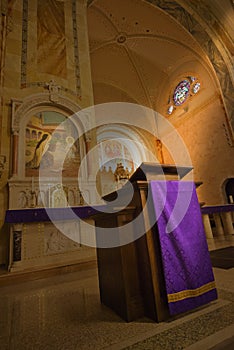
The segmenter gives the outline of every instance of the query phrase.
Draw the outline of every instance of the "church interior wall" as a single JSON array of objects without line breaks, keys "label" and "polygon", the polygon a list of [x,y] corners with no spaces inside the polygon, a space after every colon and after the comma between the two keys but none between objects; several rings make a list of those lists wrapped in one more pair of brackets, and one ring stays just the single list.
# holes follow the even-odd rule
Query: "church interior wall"
[{"label": "church interior wall", "polygon": [[233,147],[230,147],[228,138],[225,132],[225,115],[222,104],[218,98],[211,103],[199,112],[193,115],[184,122],[179,123],[177,127],[179,132],[187,146],[194,166],[194,177],[195,181],[202,181],[203,185],[198,189],[199,201],[204,202],[208,205],[214,205],[227,203],[228,201],[222,190],[222,184],[226,178],[231,177],[232,172],[233,154]]},{"label": "church interior wall", "polygon": [[[67,116],[90,105],[115,101],[138,103],[153,109],[165,116],[176,128],[189,150],[194,167],[194,180],[204,182],[198,190],[199,200],[208,204],[218,204],[226,202],[222,186],[226,179],[233,177],[233,141],[228,119],[232,112],[225,107],[223,96],[231,91],[230,85],[226,90],[222,91],[226,75],[217,76],[217,67],[223,64],[219,59],[211,61],[196,40],[170,16],[147,2],[131,1],[131,6],[137,5],[131,13],[131,24],[126,25],[126,0],[119,2],[121,17],[118,18],[117,6],[113,5],[112,17],[103,14],[100,1],[89,2],[88,9],[86,0],[57,1],[53,0],[11,0],[6,2],[8,9],[5,14],[2,10],[1,31],[1,70],[0,77],[1,101],[0,150],[5,159],[4,168],[0,180],[0,265],[5,264],[8,258],[8,239],[9,231],[4,224],[5,213],[9,206],[9,183],[12,184],[12,160],[14,158],[13,133],[19,137],[19,153],[17,157],[19,175],[13,181],[20,182],[24,186],[26,181],[31,182],[31,177],[25,180],[22,165],[24,158],[24,136],[27,117],[36,112],[48,109],[62,112]],[[181,108],[178,108],[172,116],[167,115],[168,97],[183,76],[197,74],[201,82],[202,88],[198,95]],[[120,133],[140,142],[155,155],[160,162],[173,163],[170,152],[161,145],[157,146],[156,139],[142,130],[130,126],[127,131],[120,127]],[[98,139],[105,140],[113,137],[111,129],[107,128],[101,131],[94,128],[81,144],[82,156],[91,147],[95,146]],[[144,153],[130,148],[134,170],[140,161],[150,160]],[[22,111],[21,117],[24,122],[18,125],[19,129],[13,129],[12,121],[21,108],[30,102],[31,108]],[[164,57],[159,54],[161,45],[168,46],[166,53],[175,66],[164,66]],[[159,28],[154,32],[155,21],[153,14],[157,15],[164,32]],[[223,37],[231,48],[229,18],[228,27],[229,36]],[[126,49],[128,42],[135,55],[131,56]],[[138,22],[139,17],[150,13],[142,22]],[[152,36],[150,43],[143,40],[147,35]],[[218,16],[218,2],[215,0],[216,16]],[[139,27],[142,41],[137,42]],[[178,59],[173,63],[173,51]],[[85,177],[90,169],[87,163]],[[114,177],[111,173],[111,181],[113,186]],[[91,120],[91,124],[95,127],[95,120]],[[139,155],[134,160],[134,152]],[[111,42],[107,43],[111,36]],[[102,11],[96,10],[100,7]]]},{"label": "church interior wall", "polygon": [[[1,43],[1,51],[5,56],[2,62],[1,79],[1,152],[4,156],[6,161],[1,178],[0,209],[0,264],[6,264],[8,259],[9,229],[4,223],[5,213],[9,206],[17,206],[20,201],[16,198],[9,198],[9,191],[14,192],[16,188],[31,188],[31,176],[26,178],[24,169],[25,157],[25,130],[27,122],[33,114],[45,110],[57,111],[68,117],[93,103],[93,98],[89,65],[89,49],[86,25],[86,1],[34,1],[17,0],[6,2],[5,15],[2,14],[1,29],[1,34],[4,39]],[[18,172],[12,178],[12,161],[14,157],[13,138],[13,132],[18,140],[18,154],[17,158]],[[83,157],[86,151],[85,137],[82,128],[78,131],[83,134],[80,147],[80,151]],[[90,131],[89,144],[95,144],[95,132]],[[91,253],[87,252],[81,254],[81,259],[85,257],[95,257],[95,251]],[[14,125],[14,117],[18,114],[18,125]],[[87,166],[83,172],[83,177],[87,177]],[[37,185],[37,176],[35,176],[35,188]],[[56,260],[55,255],[53,254],[52,262]],[[19,113],[21,107],[22,113]]]}]

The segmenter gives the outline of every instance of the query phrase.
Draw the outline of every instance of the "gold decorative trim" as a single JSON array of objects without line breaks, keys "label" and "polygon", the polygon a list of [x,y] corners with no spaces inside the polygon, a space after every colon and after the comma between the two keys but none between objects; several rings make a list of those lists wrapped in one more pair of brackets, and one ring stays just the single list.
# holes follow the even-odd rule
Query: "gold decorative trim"
[{"label": "gold decorative trim", "polygon": [[195,297],[199,296],[216,288],[215,282],[213,281],[212,281],[198,288],[191,290],[183,290],[183,291],[167,295],[168,301],[169,303],[172,302],[180,301],[188,298]]}]

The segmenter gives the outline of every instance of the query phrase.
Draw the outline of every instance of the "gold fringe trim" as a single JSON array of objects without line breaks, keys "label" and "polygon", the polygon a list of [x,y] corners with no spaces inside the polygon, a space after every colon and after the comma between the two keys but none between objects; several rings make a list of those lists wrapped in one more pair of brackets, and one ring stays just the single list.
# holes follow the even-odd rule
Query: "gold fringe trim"
[{"label": "gold fringe trim", "polygon": [[167,295],[169,304],[171,302],[173,302],[180,301],[188,298],[200,296],[201,295],[216,288],[215,282],[213,281],[212,281],[196,289],[190,290],[186,290],[179,292]]}]

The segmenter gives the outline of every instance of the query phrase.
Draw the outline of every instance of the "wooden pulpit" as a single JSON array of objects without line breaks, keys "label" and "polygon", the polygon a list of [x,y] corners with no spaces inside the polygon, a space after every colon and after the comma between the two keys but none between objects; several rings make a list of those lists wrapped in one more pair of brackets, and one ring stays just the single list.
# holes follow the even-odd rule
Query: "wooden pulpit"
[{"label": "wooden pulpit", "polygon": [[[169,316],[167,299],[159,241],[157,231],[157,224],[150,225],[151,218],[148,208],[143,213],[141,223],[144,234],[139,238],[127,244],[118,246],[111,248],[97,248],[97,256],[100,294],[101,302],[112,309],[126,321],[131,321],[141,317],[146,316],[158,322],[166,320]],[[149,180],[162,179],[163,176],[172,179],[180,179],[193,169],[190,167],[178,167],[171,165],[163,165],[148,163],[142,163],[129,180],[132,184],[134,191],[132,199],[126,208],[115,213],[104,213],[95,215],[94,217],[97,235],[97,247],[99,244],[99,235],[101,235],[102,228],[121,228],[121,226],[132,222],[129,226],[130,233],[134,238],[134,219],[141,213],[147,202]],[[114,200],[119,196],[125,196],[127,192],[125,188],[123,188],[107,195],[103,198],[106,202],[110,202]],[[121,245],[121,232],[119,237]],[[148,231],[145,227],[151,227]]]}]

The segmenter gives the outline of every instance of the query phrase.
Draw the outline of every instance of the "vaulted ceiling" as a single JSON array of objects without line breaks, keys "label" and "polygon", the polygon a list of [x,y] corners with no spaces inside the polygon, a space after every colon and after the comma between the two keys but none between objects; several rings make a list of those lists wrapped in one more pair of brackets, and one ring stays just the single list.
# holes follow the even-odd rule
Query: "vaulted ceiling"
[{"label": "vaulted ceiling", "polygon": [[[186,111],[195,109],[210,100],[217,95],[218,88],[213,69],[203,49],[188,31],[167,13],[147,1],[139,0],[97,0],[92,2],[88,9],[88,22],[92,75],[95,103],[100,103],[114,101],[122,101],[135,102],[152,108],[165,115],[168,107],[168,100],[172,93],[174,88],[181,79],[187,76],[194,76],[198,78],[201,84],[201,91],[186,103]],[[173,112],[180,116],[184,111],[184,105]]]}]

